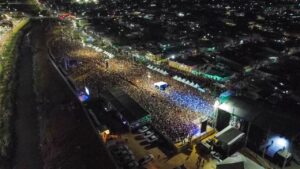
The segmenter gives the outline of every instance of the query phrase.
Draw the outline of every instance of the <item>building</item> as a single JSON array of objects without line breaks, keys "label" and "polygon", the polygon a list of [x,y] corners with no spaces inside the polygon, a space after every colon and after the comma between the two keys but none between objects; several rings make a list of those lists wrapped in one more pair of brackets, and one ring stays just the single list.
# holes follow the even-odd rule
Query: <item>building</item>
[{"label": "building", "polygon": [[282,166],[286,166],[291,160],[293,155],[298,156],[294,153],[296,148],[294,143],[295,139],[300,133],[300,127],[298,124],[299,115],[293,111],[272,106],[262,101],[254,100],[241,96],[233,96],[221,104],[216,106],[217,110],[216,117],[216,127],[219,132],[230,125],[233,126],[246,134],[246,138],[245,145],[251,149],[264,157],[268,157],[272,161],[277,163]]}]

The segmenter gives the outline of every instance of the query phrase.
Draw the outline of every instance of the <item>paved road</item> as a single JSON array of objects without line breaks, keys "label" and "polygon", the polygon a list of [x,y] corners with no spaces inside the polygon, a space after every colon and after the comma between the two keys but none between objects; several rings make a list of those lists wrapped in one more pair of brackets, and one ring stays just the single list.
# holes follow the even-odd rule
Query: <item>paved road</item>
[{"label": "paved road", "polygon": [[30,32],[23,38],[20,50],[20,54],[17,67],[17,83],[16,108],[17,112],[15,124],[16,143],[14,161],[14,169],[42,169],[42,162],[40,154],[39,145],[39,138],[38,115],[36,109],[35,96],[33,86],[33,67],[32,56],[33,54],[30,47]]}]

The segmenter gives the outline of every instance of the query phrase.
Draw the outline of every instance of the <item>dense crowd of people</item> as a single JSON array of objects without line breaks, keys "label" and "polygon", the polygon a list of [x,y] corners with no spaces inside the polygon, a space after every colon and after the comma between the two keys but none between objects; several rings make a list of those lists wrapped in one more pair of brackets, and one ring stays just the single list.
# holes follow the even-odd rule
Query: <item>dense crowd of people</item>
[{"label": "dense crowd of people", "polygon": [[[203,94],[192,88],[174,80],[169,76],[165,76],[155,72],[152,72],[143,65],[136,63],[130,59],[116,57],[108,60],[103,54],[95,51],[91,48],[81,46],[81,44],[74,41],[65,41],[60,39],[52,43],[52,51],[57,60],[63,66],[78,89],[82,89],[87,85],[93,95],[98,95],[102,91],[114,87],[119,87],[123,90],[146,110],[151,114],[152,121],[152,125],[159,130],[173,142],[179,142],[187,138],[192,136],[199,126],[199,120],[204,116],[210,116],[213,110],[213,101],[209,94]],[[156,89],[153,84],[159,81],[163,81],[169,84],[170,87],[163,91]]]}]

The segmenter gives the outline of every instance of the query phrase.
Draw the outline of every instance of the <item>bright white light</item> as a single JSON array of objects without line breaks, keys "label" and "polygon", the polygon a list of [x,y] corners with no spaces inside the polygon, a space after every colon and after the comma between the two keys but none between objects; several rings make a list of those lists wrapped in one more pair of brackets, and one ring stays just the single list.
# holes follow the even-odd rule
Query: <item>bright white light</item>
[{"label": "bright white light", "polygon": [[184,17],[186,15],[182,12],[179,12],[178,15],[180,17]]},{"label": "bright white light", "polygon": [[176,58],[174,54],[170,56],[172,58],[170,59],[175,59]]},{"label": "bright white light", "polygon": [[109,131],[108,129],[103,132],[107,135],[111,134],[110,133],[110,129]]},{"label": "bright white light", "polygon": [[85,86],[85,91],[87,95],[90,95],[89,89],[86,87]]},{"label": "bright white light", "polygon": [[275,138],[274,139],[274,143],[278,146],[284,148],[284,147],[287,148],[289,144],[287,139],[286,139],[282,137],[277,137]]},{"label": "bright white light", "polygon": [[219,107],[220,103],[217,99],[214,104],[214,108],[215,110]]},{"label": "bright white light", "polygon": [[229,113],[233,113],[233,109],[232,106],[227,103],[222,103],[224,104],[221,104],[217,107],[220,109],[225,111]]}]

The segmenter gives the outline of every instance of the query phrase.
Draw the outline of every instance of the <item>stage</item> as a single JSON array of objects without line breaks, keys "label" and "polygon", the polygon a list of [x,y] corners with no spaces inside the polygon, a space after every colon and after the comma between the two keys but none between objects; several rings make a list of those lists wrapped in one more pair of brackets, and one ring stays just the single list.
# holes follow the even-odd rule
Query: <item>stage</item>
[{"label": "stage", "polygon": [[[207,137],[211,136],[216,133],[215,129],[208,125],[206,131],[201,133],[200,132],[194,135],[193,136],[191,140],[192,144],[196,144],[196,143],[201,141],[207,138]],[[174,145],[176,148],[178,153],[179,152],[189,143],[189,140],[186,138],[184,142],[185,143],[181,142],[175,143]]]}]

